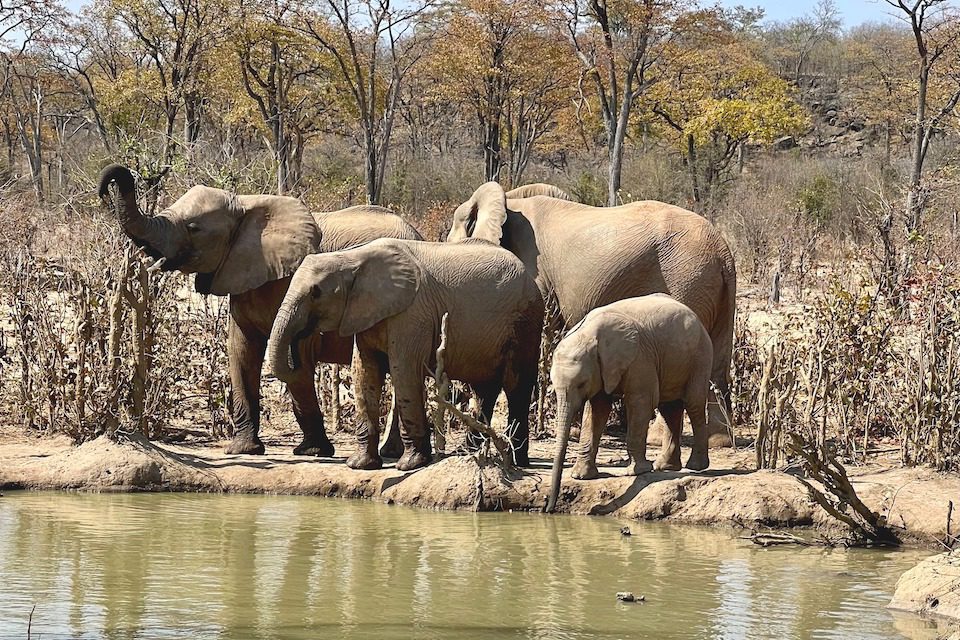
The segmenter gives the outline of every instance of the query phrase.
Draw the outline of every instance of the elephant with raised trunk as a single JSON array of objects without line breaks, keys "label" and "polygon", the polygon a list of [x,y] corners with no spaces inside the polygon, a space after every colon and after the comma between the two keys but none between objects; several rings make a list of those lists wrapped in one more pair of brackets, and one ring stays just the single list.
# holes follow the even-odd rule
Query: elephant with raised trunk
[{"label": "elephant with raised trunk", "polygon": [[396,466],[405,471],[429,464],[432,456],[425,411],[424,377],[435,369],[442,317],[448,313],[445,370],[450,379],[468,383],[477,394],[484,417],[489,421],[501,389],[506,395],[516,464],[529,465],[528,413],[537,374],[543,305],[537,286],[520,261],[510,253],[485,241],[469,241],[456,245],[384,239],[350,250],[307,257],[293,278],[273,328],[267,357],[276,377],[289,380],[301,374],[300,344],[319,335],[356,335],[354,386],[358,415],[358,450],[346,463],[353,469],[377,469],[383,464],[378,451],[380,401],[386,372],[390,372],[399,412],[404,451]]},{"label": "elephant with raised trunk", "polygon": [[[718,230],[706,219],[682,208],[655,201],[641,201],[617,207],[599,208],[542,195],[510,199],[496,182],[483,184],[470,199],[455,210],[448,242],[469,237],[487,239],[508,249],[517,255],[535,277],[545,300],[555,300],[565,325],[571,328],[591,310],[622,299],[665,292],[694,310],[711,337],[714,352],[711,376],[729,416],[729,382],[735,314],[736,271],[732,253]],[[711,447],[730,444],[723,413],[715,403],[711,405]]]},{"label": "elephant with raised trunk", "polygon": [[[196,185],[156,216],[144,216],[138,208],[134,177],[126,167],[111,164],[102,171],[98,193],[106,206],[113,208],[109,187],[115,182],[120,196],[115,212],[125,233],[148,254],[162,261],[162,270],[196,274],[195,287],[199,293],[230,296],[230,317],[227,346],[233,403],[231,407],[235,433],[226,453],[263,454],[265,448],[259,437],[261,371],[270,330],[294,272],[306,256],[323,251],[333,251],[384,237],[420,239],[419,233],[399,217],[381,207],[363,206],[312,215],[298,198],[269,195],[238,195],[219,189]],[[353,348],[352,337],[326,333],[301,342],[299,356],[305,364],[297,375],[286,378],[296,418],[304,436],[294,454],[332,456],[335,449],[326,434],[314,382],[315,362],[350,364]]]},{"label": "elephant with raised trunk", "polygon": [[[615,397],[623,397],[627,420],[628,473],[635,475],[654,470],[679,470],[683,411],[687,411],[694,433],[694,445],[686,466],[693,470],[704,470],[709,464],[706,407],[713,356],[711,340],[699,319],[689,308],[664,293],[617,301],[592,311],[556,346],[550,376],[557,396],[557,444],[553,466],[548,512],[554,509],[559,492],[563,464],[572,424],[589,402],[591,420],[582,426],[578,459],[572,471],[574,479],[591,479],[598,476],[596,461],[600,440]],[[656,461],[652,464],[646,459],[647,431],[655,408],[659,410],[667,425],[666,440]]]}]

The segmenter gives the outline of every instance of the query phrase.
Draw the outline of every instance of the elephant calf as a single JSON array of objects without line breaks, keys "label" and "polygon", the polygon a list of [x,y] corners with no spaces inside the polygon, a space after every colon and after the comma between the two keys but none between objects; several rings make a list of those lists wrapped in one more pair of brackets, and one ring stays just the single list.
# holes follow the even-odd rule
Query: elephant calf
[{"label": "elephant calf", "polygon": [[[687,467],[698,471],[709,466],[706,408],[713,357],[712,339],[692,309],[664,294],[653,294],[623,300],[595,309],[560,342],[554,354],[551,377],[557,396],[557,447],[554,461],[548,510],[552,511],[556,503],[571,425],[576,417],[582,415],[585,403],[590,402],[590,419],[583,424],[580,437],[581,451],[572,473],[575,479],[597,478],[596,459],[600,438],[610,412],[613,396],[623,396],[627,420],[627,444],[631,474],[639,474],[655,469],[680,470],[680,440],[684,407],[688,413],[694,432],[694,443]],[[659,457],[653,465],[646,459],[647,429],[657,407],[669,429]]]},{"label": "elephant calf", "polygon": [[346,463],[354,469],[375,469],[383,465],[378,450],[380,403],[385,374],[390,372],[400,416],[404,451],[396,467],[407,471],[428,464],[432,458],[426,418],[424,376],[434,368],[442,317],[448,313],[448,331],[445,364],[448,377],[470,384],[479,396],[484,416],[489,419],[501,389],[507,393],[509,416],[517,465],[528,465],[528,411],[536,376],[544,308],[535,280],[513,254],[486,241],[470,240],[455,245],[383,238],[355,249],[307,256],[294,275],[272,331],[268,351],[270,366],[279,379],[289,378],[297,368],[297,343],[317,332],[336,332],[343,336],[356,335],[354,382],[358,413],[358,450]]}]

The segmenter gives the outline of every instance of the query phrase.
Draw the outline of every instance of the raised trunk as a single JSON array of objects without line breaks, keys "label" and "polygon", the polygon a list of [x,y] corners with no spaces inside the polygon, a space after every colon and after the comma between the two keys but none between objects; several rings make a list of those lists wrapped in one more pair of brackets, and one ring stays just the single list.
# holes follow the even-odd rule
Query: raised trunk
[{"label": "raised trunk", "polygon": [[105,206],[110,208],[114,205],[108,189],[111,183],[116,183],[121,198],[113,210],[126,235],[153,257],[171,259],[175,257],[171,248],[172,236],[169,220],[162,216],[144,216],[138,206],[134,178],[130,171],[125,167],[115,164],[105,167],[101,174],[98,194]]},{"label": "raised trunk", "polygon": [[291,353],[291,348],[297,347],[294,343],[297,335],[305,328],[307,321],[307,305],[298,300],[292,305],[284,304],[279,311],[273,325],[268,345],[267,356],[268,365],[275,376],[282,381],[288,381],[294,374],[300,364],[295,352]]},{"label": "raised trunk", "polygon": [[556,436],[557,444],[552,471],[550,492],[546,512],[554,512],[559,494],[562,476],[562,471],[567,449],[572,423],[573,414],[570,410],[569,403],[563,394],[558,393],[556,423],[558,427]]}]

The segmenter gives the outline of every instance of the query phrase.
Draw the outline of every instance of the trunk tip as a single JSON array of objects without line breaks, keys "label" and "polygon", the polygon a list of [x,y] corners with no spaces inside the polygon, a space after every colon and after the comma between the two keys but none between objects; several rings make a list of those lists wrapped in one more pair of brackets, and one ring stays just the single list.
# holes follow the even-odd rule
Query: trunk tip
[{"label": "trunk tip", "polygon": [[109,187],[111,182],[116,182],[121,195],[124,196],[134,191],[135,187],[135,182],[132,172],[126,167],[116,163],[112,163],[104,168],[101,173],[99,181],[98,194],[101,199],[106,198],[109,193]]}]

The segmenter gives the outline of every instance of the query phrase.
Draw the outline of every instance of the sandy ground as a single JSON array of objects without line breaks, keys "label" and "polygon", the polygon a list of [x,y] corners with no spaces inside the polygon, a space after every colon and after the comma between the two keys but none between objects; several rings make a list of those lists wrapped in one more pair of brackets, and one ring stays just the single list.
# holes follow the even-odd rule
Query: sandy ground
[{"label": "sandy ground", "polygon": [[[103,438],[75,447],[64,437],[32,437],[12,428],[0,428],[0,488],[63,489],[98,491],[189,491],[267,493],[359,498],[434,509],[539,511],[544,507],[548,491],[553,439],[532,442],[533,468],[507,475],[493,464],[481,464],[473,456],[451,456],[413,473],[398,472],[389,460],[379,471],[354,471],[342,464],[353,448],[350,434],[336,433],[337,457],[330,459],[296,457],[290,453],[297,439],[281,434],[265,434],[266,456],[225,455],[222,442],[164,444],[131,437],[118,444]],[[830,535],[838,534],[836,523],[811,501],[804,487],[787,471],[752,471],[753,451],[713,450],[710,470],[703,472],[656,472],[635,477],[622,475],[623,445],[606,435],[598,460],[602,477],[584,482],[564,477],[558,511],[574,514],[609,515],[626,518],[763,529],[805,528]],[[946,534],[951,499],[960,499],[960,477],[920,468],[904,469],[892,461],[848,469],[859,495],[875,510],[889,514],[888,519],[908,542],[934,547]]]}]

